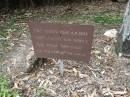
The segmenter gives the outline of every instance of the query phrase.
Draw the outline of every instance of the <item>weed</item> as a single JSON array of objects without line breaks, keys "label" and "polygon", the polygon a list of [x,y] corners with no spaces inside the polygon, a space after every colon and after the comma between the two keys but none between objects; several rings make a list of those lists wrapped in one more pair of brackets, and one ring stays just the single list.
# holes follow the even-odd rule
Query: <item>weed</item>
[{"label": "weed", "polygon": [[39,87],[37,90],[37,96],[41,96],[40,97],[45,95],[46,92],[48,87],[49,87],[49,83],[47,82],[46,82],[42,85],[44,86]]},{"label": "weed", "polygon": [[38,88],[37,91],[37,95],[41,97],[42,96],[45,94],[46,90],[44,87],[40,87],[42,88]]},{"label": "weed", "polygon": [[92,21],[93,21],[98,24],[121,24],[123,19],[123,15],[119,13],[114,14],[110,13],[100,13],[96,14],[91,17]]},{"label": "weed", "polygon": [[9,82],[10,82],[8,78],[6,76],[2,75],[0,75],[0,97],[18,97],[19,95],[18,91],[16,90],[11,89],[9,86]]}]

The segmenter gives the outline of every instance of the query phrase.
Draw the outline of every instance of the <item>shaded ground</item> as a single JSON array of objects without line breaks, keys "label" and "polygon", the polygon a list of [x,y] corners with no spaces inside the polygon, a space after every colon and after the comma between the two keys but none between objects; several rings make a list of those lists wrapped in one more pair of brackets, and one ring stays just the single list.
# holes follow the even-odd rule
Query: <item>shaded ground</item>
[{"label": "shaded ground", "polygon": [[[40,8],[34,11],[33,10],[27,11],[23,11],[23,13],[16,12],[17,14],[14,24],[25,24],[25,29],[27,25],[28,20],[39,20],[50,22],[70,23],[91,24],[95,26],[95,29],[93,41],[92,57],[89,64],[85,64],[85,63],[67,60],[64,60],[65,68],[64,76],[62,77],[60,76],[58,68],[54,61],[46,63],[37,68],[29,74],[24,73],[29,65],[29,60],[33,55],[33,51],[32,46],[29,35],[27,30],[21,32],[20,37],[15,42],[16,37],[11,34],[12,38],[9,39],[16,45],[11,48],[12,51],[6,55],[6,60],[5,60],[1,70],[2,72],[6,72],[11,76],[12,82],[12,87],[17,89],[21,92],[21,97],[79,97],[129,97],[130,85],[130,65],[128,64],[130,60],[126,58],[121,58],[116,55],[114,47],[115,39],[110,39],[102,34],[107,30],[114,28],[119,29],[122,18],[124,11],[125,4],[111,3],[100,4],[96,3],[91,4],[79,4],[81,5],[76,4],[69,6],[62,6],[48,7]],[[38,64],[35,65],[39,66]],[[14,16],[16,15],[11,15]]]}]

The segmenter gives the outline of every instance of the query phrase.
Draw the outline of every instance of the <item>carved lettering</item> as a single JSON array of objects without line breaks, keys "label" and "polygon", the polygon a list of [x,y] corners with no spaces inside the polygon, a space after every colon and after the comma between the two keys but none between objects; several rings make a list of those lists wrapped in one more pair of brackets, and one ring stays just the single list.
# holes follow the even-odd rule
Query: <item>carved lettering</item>
[{"label": "carved lettering", "polygon": [[29,25],[32,37],[32,41],[34,45],[34,49],[36,53],[37,57],[43,57],[47,58],[48,57],[66,59],[75,60],[79,60],[87,62],[90,58],[90,52],[92,45],[92,41],[93,27],[88,25],[79,25],[67,24],[69,25],[63,24],[55,24],[41,23],[37,23],[31,22]]}]

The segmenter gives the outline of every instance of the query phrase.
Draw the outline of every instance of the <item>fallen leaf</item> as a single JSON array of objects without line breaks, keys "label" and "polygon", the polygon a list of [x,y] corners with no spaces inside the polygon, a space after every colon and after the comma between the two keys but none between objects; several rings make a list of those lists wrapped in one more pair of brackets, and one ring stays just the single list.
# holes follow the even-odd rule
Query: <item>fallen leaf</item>
[{"label": "fallen leaf", "polygon": [[72,92],[72,96],[75,97],[79,97],[77,92]]},{"label": "fallen leaf", "polygon": [[75,68],[73,68],[74,75],[77,76],[78,74],[78,70]]},{"label": "fallen leaf", "polygon": [[127,94],[127,91],[125,90],[123,91],[113,91],[113,94],[116,95],[123,95]]},{"label": "fallen leaf", "polygon": [[82,74],[80,71],[79,73],[79,77],[82,78],[88,78],[88,75],[86,74]]},{"label": "fallen leaf", "polygon": [[88,97],[97,97],[96,90],[95,90],[91,93],[93,94],[88,94]]},{"label": "fallen leaf", "polygon": [[108,45],[104,47],[104,52],[106,53],[110,53],[111,49],[111,47],[112,46]]}]

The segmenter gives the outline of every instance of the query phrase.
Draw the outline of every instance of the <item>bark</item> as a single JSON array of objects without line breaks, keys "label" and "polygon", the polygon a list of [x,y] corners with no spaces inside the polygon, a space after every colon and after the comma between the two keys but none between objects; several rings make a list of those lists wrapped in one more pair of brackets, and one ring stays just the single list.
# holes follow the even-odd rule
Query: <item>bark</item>
[{"label": "bark", "polygon": [[126,8],[126,11],[124,15],[123,23],[121,27],[119,35],[118,34],[116,49],[118,54],[121,53],[126,53],[130,52],[130,0],[129,0]]}]

